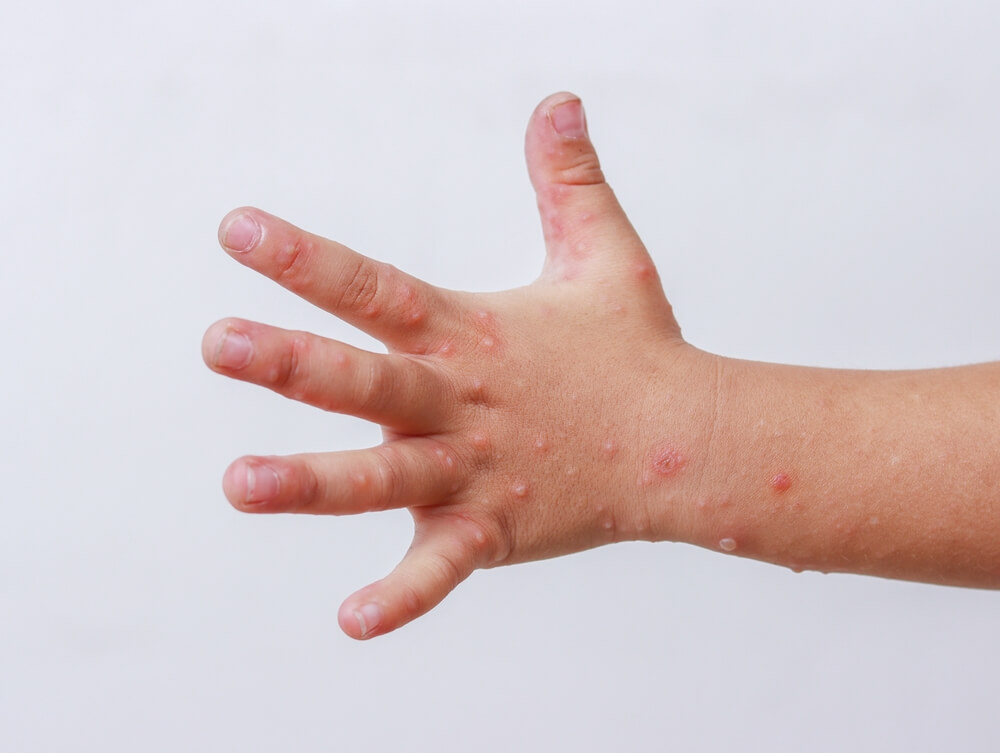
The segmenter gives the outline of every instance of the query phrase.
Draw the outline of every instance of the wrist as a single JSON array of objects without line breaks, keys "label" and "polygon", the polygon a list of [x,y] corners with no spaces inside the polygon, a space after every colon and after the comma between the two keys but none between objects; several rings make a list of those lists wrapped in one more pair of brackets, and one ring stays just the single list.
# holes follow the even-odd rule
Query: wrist
[{"label": "wrist", "polygon": [[720,454],[730,453],[731,427],[724,425],[729,394],[736,376],[733,372],[734,361],[699,350],[685,343],[667,350],[645,397],[635,436],[638,472],[635,482],[632,510],[634,540],[673,541],[702,544],[712,534],[703,514],[708,505],[706,501],[716,486],[713,472]]}]

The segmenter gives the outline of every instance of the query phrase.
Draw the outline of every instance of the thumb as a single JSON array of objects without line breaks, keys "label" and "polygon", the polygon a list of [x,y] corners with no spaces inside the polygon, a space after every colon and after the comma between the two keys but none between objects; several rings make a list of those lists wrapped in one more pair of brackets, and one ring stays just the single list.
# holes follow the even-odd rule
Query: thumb
[{"label": "thumb", "polygon": [[587,129],[586,117],[580,98],[564,92],[549,96],[539,104],[528,123],[525,149],[530,179],[535,190],[547,249],[545,274],[565,279],[589,273],[599,266],[617,268],[650,264],[646,250],[606,181]]}]

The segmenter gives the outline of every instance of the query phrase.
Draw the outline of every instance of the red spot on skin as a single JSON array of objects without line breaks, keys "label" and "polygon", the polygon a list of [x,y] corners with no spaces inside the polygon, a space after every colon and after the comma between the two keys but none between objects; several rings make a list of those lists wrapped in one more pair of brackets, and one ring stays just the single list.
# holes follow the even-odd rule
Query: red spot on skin
[{"label": "red spot on skin", "polygon": [[674,447],[670,445],[662,445],[652,450],[648,470],[644,473],[640,481],[640,485],[647,485],[658,479],[663,479],[673,477],[682,470],[686,463],[686,458]]},{"label": "red spot on skin", "polygon": [[424,320],[426,316],[426,310],[419,299],[415,290],[412,285],[407,284],[401,285],[399,298],[402,311],[402,319],[408,326],[415,326]]},{"label": "red spot on skin", "polygon": [[[569,193],[569,187],[561,184],[550,185],[547,191],[549,202],[554,205],[559,205],[565,200]],[[559,153],[563,152],[560,148]]]},{"label": "red spot on skin", "polygon": [[547,452],[549,448],[549,444],[547,440],[542,436],[538,436],[535,440],[533,444],[534,450],[539,453],[543,454]]},{"label": "red spot on skin", "polygon": [[471,442],[474,447],[479,450],[486,450],[489,446],[489,441],[485,434],[476,433],[472,435]]},{"label": "red spot on skin", "polygon": [[634,266],[634,274],[636,279],[640,281],[646,281],[655,278],[656,272],[654,265],[649,262],[640,262]]},{"label": "red spot on skin", "polygon": [[770,485],[775,492],[780,493],[787,491],[791,485],[791,480],[789,476],[783,472],[779,472],[771,478]]},{"label": "red spot on skin", "polygon": [[613,439],[608,439],[603,442],[601,450],[605,458],[611,459],[617,455],[619,449],[617,444]]},{"label": "red spot on skin", "polygon": [[371,479],[364,473],[355,473],[350,476],[350,480],[356,492],[362,492],[368,489],[371,483]]},{"label": "red spot on skin", "polygon": [[565,229],[562,221],[554,217],[556,216],[550,216],[548,220],[548,231],[547,236],[550,241],[562,241],[565,237]]},{"label": "red spot on skin", "polygon": [[687,460],[675,449],[669,446],[665,446],[658,449],[654,454],[652,464],[653,471],[659,476],[664,477],[670,477],[675,475],[682,469]]}]

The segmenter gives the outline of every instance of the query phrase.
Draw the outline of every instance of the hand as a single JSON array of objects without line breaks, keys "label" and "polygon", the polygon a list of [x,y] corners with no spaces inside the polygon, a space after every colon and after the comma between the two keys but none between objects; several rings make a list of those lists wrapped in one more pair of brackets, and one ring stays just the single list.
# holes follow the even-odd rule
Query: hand
[{"label": "hand", "polygon": [[431,609],[475,569],[554,556],[624,539],[677,537],[680,512],[665,501],[690,497],[704,459],[695,450],[711,421],[714,358],[684,344],[651,259],[605,181],[587,132],[581,102],[570,94],[556,94],[543,101],[530,119],[526,140],[527,162],[538,200],[547,252],[543,273],[533,285],[497,294],[474,295],[438,289],[253,208],[236,209],[221,222],[220,241],[234,258],[384,342],[390,353],[374,354],[304,332],[292,332],[233,318],[217,322],[205,335],[202,354],[210,367],[225,375],[255,383],[323,409],[355,415],[383,426],[384,444],[357,451],[237,459],[225,473],[224,490],[231,503],[241,511],[346,514],[407,507],[416,521],[412,547],[390,575],[352,595],[340,609],[339,624],[353,638],[366,638],[391,631]]}]

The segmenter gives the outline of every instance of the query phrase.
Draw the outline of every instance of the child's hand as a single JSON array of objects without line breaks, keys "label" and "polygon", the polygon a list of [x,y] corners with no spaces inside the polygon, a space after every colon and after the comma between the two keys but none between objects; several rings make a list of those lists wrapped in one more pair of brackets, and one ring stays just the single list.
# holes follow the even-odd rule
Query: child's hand
[{"label": "child's hand", "polygon": [[323,338],[239,320],[225,320],[211,327],[202,343],[205,360],[220,373],[267,386],[294,399],[377,422],[384,428],[385,443],[364,451],[240,459],[225,472],[224,487],[229,500],[241,511],[343,514],[407,506],[415,519],[415,541],[391,575],[351,596],[339,611],[342,629],[358,639],[388,632],[429,610],[475,569],[559,555],[621,539],[677,540],[803,569],[836,570],[963,585],[1000,587],[1000,483],[994,449],[1000,442],[1000,363],[913,372],[847,371],[754,363],[711,356],[684,343],[649,256],[605,183],[576,98],[562,93],[545,100],[530,119],[526,151],[548,250],[543,274],[532,286],[498,294],[476,295],[440,290],[254,209],[237,210],[222,222],[221,241],[235,258],[386,343],[389,355],[367,353]]},{"label": "child's hand", "polygon": [[694,446],[711,425],[715,359],[684,344],[651,260],[604,179],[586,131],[582,106],[573,95],[557,94],[542,102],[530,120],[526,148],[531,180],[536,190],[547,249],[544,271],[535,284],[503,293],[478,295],[441,290],[255,209],[234,210],[220,225],[221,243],[236,259],[386,343],[390,354],[373,354],[316,336],[230,318],[211,326],[203,341],[204,360],[215,370],[322,408],[361,417],[384,426],[385,444],[365,450],[280,457],[244,457],[231,464],[223,488],[232,505],[243,511],[343,514],[407,507],[416,520],[412,548],[391,575],[348,598],[340,612],[341,627],[352,637],[365,638],[391,631],[432,608],[476,568],[550,557],[618,540],[675,537],[671,514],[650,516],[650,500],[680,499],[700,475]]}]

